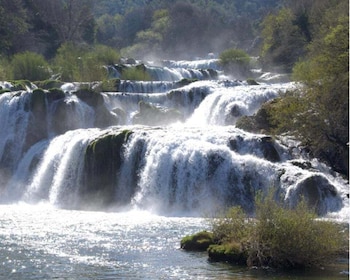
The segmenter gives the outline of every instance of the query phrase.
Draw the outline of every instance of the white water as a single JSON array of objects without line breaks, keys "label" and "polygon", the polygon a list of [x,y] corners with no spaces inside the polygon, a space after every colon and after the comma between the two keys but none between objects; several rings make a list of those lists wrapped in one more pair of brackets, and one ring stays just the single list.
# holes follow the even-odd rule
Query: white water
[{"label": "white water", "polygon": [[[316,159],[309,159],[292,139],[282,139],[277,142],[265,135],[247,133],[235,127],[236,120],[241,116],[254,114],[262,104],[293,87],[293,83],[263,84],[251,87],[241,81],[202,80],[183,86],[175,83],[189,75],[204,75],[197,69],[214,62],[172,62],[165,68],[149,66],[156,76],[167,82],[143,82],[121,81],[125,86],[121,92],[102,93],[106,111],[83,102],[74,93],[80,84],[66,84],[62,88],[66,93],[66,98],[46,103],[47,115],[44,119],[46,132],[37,136],[37,143],[28,141],[31,130],[37,125],[30,110],[31,92],[3,93],[0,97],[0,119],[3,126],[0,132],[0,200],[0,240],[0,279],[231,279],[266,279],[245,269],[209,263],[205,254],[187,254],[179,249],[179,240],[185,235],[210,228],[203,216],[212,214],[224,207],[239,205],[251,213],[254,208],[253,200],[256,193],[274,187],[287,205],[294,205],[306,181],[313,178],[321,184],[314,191],[320,195],[319,208],[322,215],[344,222],[349,220],[348,183]],[[116,170],[112,203],[96,212],[69,210],[89,206],[84,210],[95,208],[87,201],[82,201],[82,193],[85,188],[84,166],[86,149],[94,141],[105,135],[117,135],[125,130],[132,131],[121,156],[120,169]],[[140,101],[150,104],[162,112],[173,109],[183,116],[182,120],[169,120],[163,126],[155,125],[164,115],[157,113],[147,126],[134,125],[135,117],[140,111]],[[102,119],[98,128],[95,124],[98,118]],[[97,184],[96,189],[105,187]]]}]

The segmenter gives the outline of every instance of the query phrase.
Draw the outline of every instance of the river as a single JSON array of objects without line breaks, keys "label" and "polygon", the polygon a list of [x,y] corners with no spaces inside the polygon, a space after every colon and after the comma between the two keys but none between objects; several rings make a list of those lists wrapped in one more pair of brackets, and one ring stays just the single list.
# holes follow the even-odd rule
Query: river
[{"label": "river", "polygon": [[[240,116],[253,115],[262,104],[294,87],[294,83],[271,80],[278,74],[262,74],[258,85],[249,85],[245,82],[222,76],[213,59],[197,61],[166,62],[162,66],[148,65],[144,66],[155,81],[149,82],[119,81],[115,89],[92,94],[78,89],[99,86],[98,83],[83,85],[76,83],[64,84],[61,91],[39,91],[33,85],[24,90],[6,92],[0,95],[0,119],[2,123],[0,134],[0,279],[233,279],[348,279],[348,259],[339,260],[325,269],[287,274],[269,270],[260,270],[209,262],[206,253],[190,253],[180,250],[180,239],[186,235],[210,229],[210,219],[205,219],[220,209],[238,204],[248,211],[253,212],[255,194],[274,187],[286,205],[294,206],[301,195],[312,195],[309,199],[317,201],[317,211],[321,216],[348,223],[349,213],[348,182],[324,164],[308,156],[295,140],[285,137],[275,139],[269,135],[248,133],[234,126]],[[0,86],[11,88],[11,83],[2,82]],[[110,72],[117,77],[119,67]]]}]

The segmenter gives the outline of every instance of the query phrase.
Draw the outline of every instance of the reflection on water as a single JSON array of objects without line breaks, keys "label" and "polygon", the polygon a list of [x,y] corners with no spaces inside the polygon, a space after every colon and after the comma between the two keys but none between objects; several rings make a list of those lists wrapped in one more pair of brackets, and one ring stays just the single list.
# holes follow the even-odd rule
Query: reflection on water
[{"label": "reflection on water", "polygon": [[37,206],[19,205],[1,205],[0,210],[0,279],[136,279],[290,279],[347,279],[348,275],[343,272],[348,270],[347,260],[342,263],[338,263],[329,269],[310,272],[296,272],[284,274],[268,270],[249,269],[221,263],[212,263],[208,261],[206,253],[188,253],[179,249],[179,242],[182,237],[210,227],[207,220],[200,218],[166,217],[153,215],[146,212],[134,211],[122,213],[88,212],[61,210],[44,205]]}]

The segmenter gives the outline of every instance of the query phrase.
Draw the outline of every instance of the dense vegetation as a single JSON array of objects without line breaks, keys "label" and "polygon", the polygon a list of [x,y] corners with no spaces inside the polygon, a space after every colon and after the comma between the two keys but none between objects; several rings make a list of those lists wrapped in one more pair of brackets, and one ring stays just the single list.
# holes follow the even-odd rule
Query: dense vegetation
[{"label": "dense vegetation", "polygon": [[[54,78],[63,81],[84,81],[103,80],[108,77],[104,65],[118,62],[121,56],[140,58],[191,58],[213,52],[221,53],[220,58],[226,71],[237,72],[237,63],[246,68],[248,61],[246,54],[257,55],[264,69],[276,68],[293,74],[293,78],[303,84],[300,88],[264,106],[256,116],[243,118],[237,125],[248,130],[265,130],[269,133],[276,134],[289,133],[300,139],[312,155],[320,158],[329,164],[337,171],[348,177],[349,139],[349,34],[349,3],[345,0],[321,0],[315,1],[293,0],[179,0],[175,1],[157,0],[132,0],[128,1],[98,0],[0,0],[0,79],[20,79],[39,80]],[[126,71],[124,76],[149,79],[140,72],[131,73]],[[240,75],[247,75],[245,70]]]},{"label": "dense vegetation", "polygon": [[194,1],[140,0],[121,1],[107,0],[52,0],[48,1],[34,0],[0,0],[0,53],[8,55],[25,51],[33,51],[41,54],[48,58],[55,56],[57,50],[63,43],[70,42],[82,44],[102,44],[115,48],[133,56],[150,55],[154,54],[171,57],[188,55],[201,55],[211,51],[219,52],[228,47],[249,48],[259,32],[259,23],[267,13],[279,5],[283,0],[267,0],[263,1],[255,0],[244,1],[240,0],[213,0],[209,1],[199,0]]},{"label": "dense vegetation", "polygon": [[289,133],[299,138],[312,155],[321,159],[329,164],[337,171],[343,174],[348,178],[349,174],[349,39],[349,2],[344,0],[324,0],[320,1],[295,1],[275,14],[269,15],[263,22],[264,29],[262,33],[264,37],[262,60],[270,65],[277,65],[293,71],[293,78],[302,83],[300,88],[264,106],[255,116],[242,118],[237,126],[253,131],[263,129],[276,134]]},{"label": "dense vegetation", "polygon": [[181,242],[181,247],[186,250],[195,251],[208,251],[209,258],[214,261],[226,261],[236,264],[244,264],[250,266],[266,266],[287,269],[313,267],[328,264],[334,257],[347,249],[347,231],[340,225],[329,221],[315,220],[316,216],[303,200],[293,209],[283,208],[274,198],[272,192],[265,197],[256,197],[256,216],[252,218],[245,214],[241,208],[237,207],[231,208],[222,216],[213,220],[212,225],[212,232],[201,232],[191,236],[184,237]]}]

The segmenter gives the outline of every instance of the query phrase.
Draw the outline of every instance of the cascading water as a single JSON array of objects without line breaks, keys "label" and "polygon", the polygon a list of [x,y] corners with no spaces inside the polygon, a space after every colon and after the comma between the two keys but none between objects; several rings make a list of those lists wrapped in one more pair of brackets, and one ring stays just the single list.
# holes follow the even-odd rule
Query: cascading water
[{"label": "cascading water", "polygon": [[[4,125],[0,133],[0,168],[2,181],[1,202],[25,201],[32,203],[43,201],[66,208],[123,207],[144,209],[166,214],[198,215],[233,205],[240,205],[251,213],[254,209],[253,201],[256,193],[274,187],[286,203],[294,205],[300,195],[309,195],[321,215],[346,210],[348,205],[347,196],[347,184],[315,159],[308,160],[294,147],[288,146],[265,135],[254,135],[235,128],[235,122],[241,116],[254,114],[262,104],[294,86],[293,83],[248,85],[243,82],[223,80],[206,80],[208,76],[203,75],[203,68],[215,65],[215,60],[195,62],[165,62],[166,67],[143,66],[154,76],[165,81],[153,82],[120,81],[115,92],[92,93],[87,90],[79,89],[79,85],[63,85],[64,93],[56,94],[39,90],[4,93],[0,97],[0,116]],[[36,121],[44,116],[46,123],[32,136]],[[181,81],[185,78],[193,78],[193,72],[199,81]],[[177,73],[170,78],[169,73]],[[199,67],[192,70],[187,67]]]},{"label": "cascading water", "polygon": [[[293,140],[283,136],[278,140],[268,135],[248,133],[235,127],[238,117],[254,114],[263,103],[294,87],[292,83],[263,83],[253,86],[241,81],[223,80],[215,60],[167,62],[162,66],[137,66],[149,73],[155,81],[112,80],[113,91],[101,91],[104,83],[66,83],[59,89],[44,90],[33,87],[29,90],[6,92],[0,95],[0,198],[0,279],[38,279],[247,279],[261,279],[255,271],[208,262],[206,254],[188,254],[179,249],[179,241],[183,236],[204,230],[211,230],[207,220],[201,217],[233,205],[240,205],[250,213],[254,213],[254,198],[258,192],[263,192],[273,187],[277,197],[287,205],[294,206],[301,196],[305,196],[319,214],[348,222],[348,183],[316,159],[309,159]],[[342,280],[339,271],[349,269],[343,265],[331,273]],[[1,82],[0,88],[12,89],[11,83]],[[120,75],[116,66],[108,70],[115,76]],[[317,274],[310,279],[320,279]]]}]

